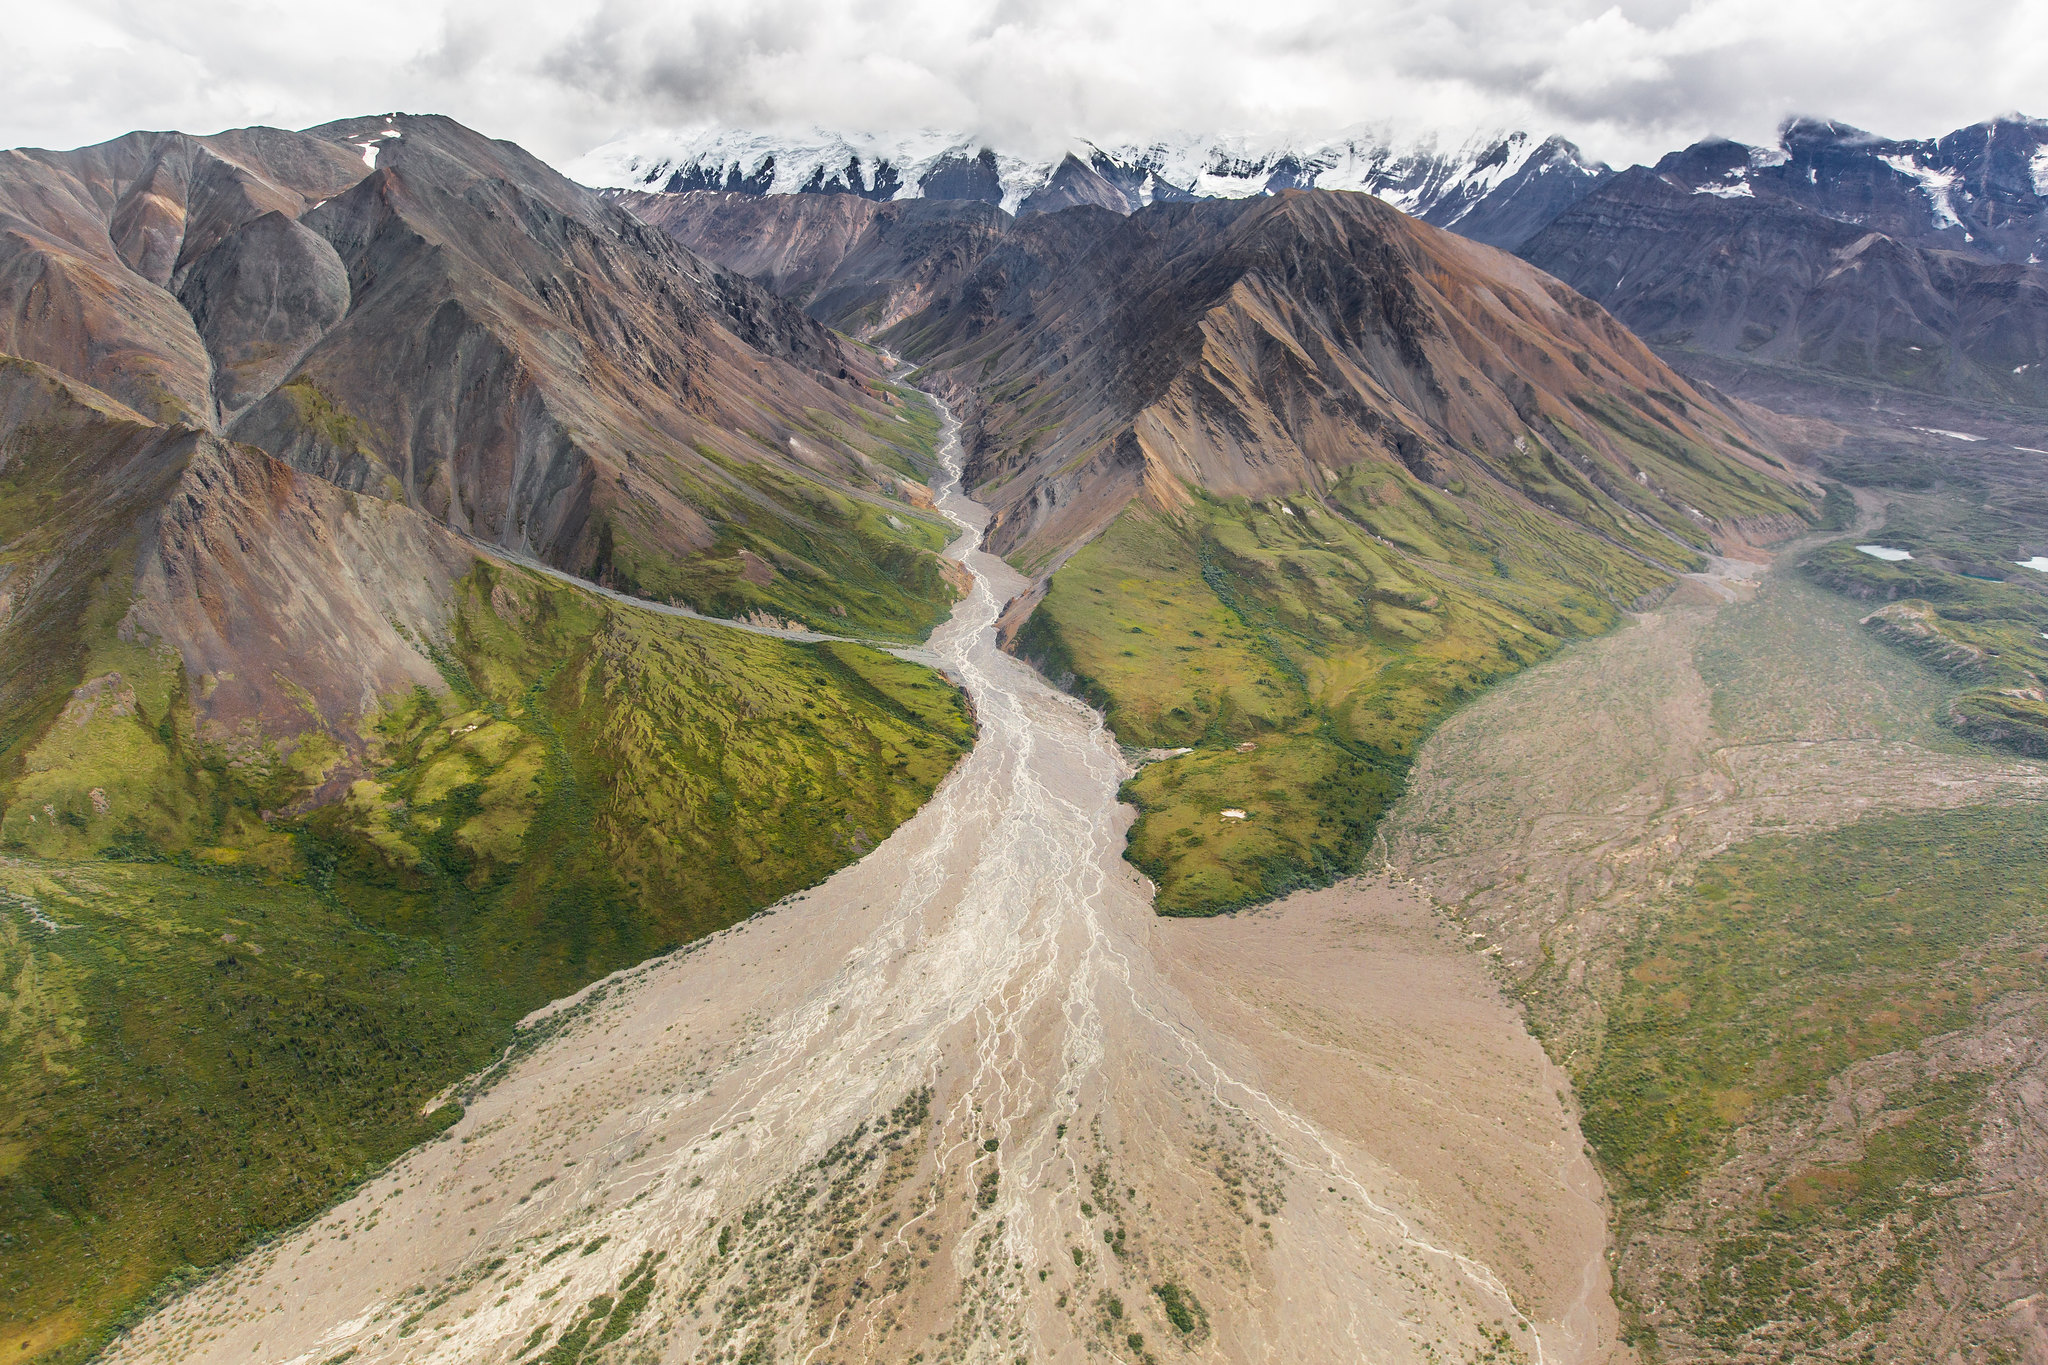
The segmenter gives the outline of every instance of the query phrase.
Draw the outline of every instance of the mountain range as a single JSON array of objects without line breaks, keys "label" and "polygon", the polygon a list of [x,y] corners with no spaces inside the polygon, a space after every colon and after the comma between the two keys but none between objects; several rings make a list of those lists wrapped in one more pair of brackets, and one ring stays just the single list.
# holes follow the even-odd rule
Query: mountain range
[{"label": "mountain range", "polygon": [[[1384,804],[1433,718],[1471,689],[1612,620],[1718,545],[1803,528],[1807,495],[1752,414],[1691,386],[1598,308],[1508,254],[1427,225],[1368,194],[1311,191],[1157,202],[1127,214],[1089,204],[1013,217],[992,204],[823,194],[751,195],[727,190],[621,195],[618,202],[833,323],[916,359],[963,415],[967,484],[993,511],[987,541],[1036,581],[1004,618],[1014,645],[1103,707],[1124,742],[1194,752],[1142,775],[1129,789],[1144,811],[1130,842],[1168,911],[1208,911],[1256,900],[1342,865]],[[1259,789],[1288,813],[1269,823],[1195,835],[1198,811],[1240,789]]]},{"label": "mountain range", "polygon": [[1614,176],[1521,246],[1524,256],[1604,305],[1674,358],[1691,351],[1735,361],[1742,370],[1787,372],[1825,387],[1847,384],[1859,394],[1906,392],[2038,408],[2048,404],[2048,242],[2048,123],[2013,116],[1973,126],[1929,142],[1892,142],[1834,123],[1793,122],[1774,149],[1711,141]]},{"label": "mountain range", "polygon": [[[757,607],[795,618],[843,619],[898,636],[926,630],[950,597],[929,554],[944,533],[911,503],[917,479],[891,445],[899,411],[869,389],[873,363],[748,278],[713,267],[523,152],[441,119],[398,115],[342,122],[304,133],[252,130],[206,138],[144,133],[76,153],[11,152],[0,168],[0,347],[75,376],[157,420],[178,420],[252,444],[352,491],[395,497],[463,533],[592,577],[729,614]],[[907,586],[895,569],[922,563]]]},{"label": "mountain range", "polygon": [[[694,240],[688,208],[655,198],[698,191],[750,196],[839,195],[902,206],[921,201],[986,204],[1018,217],[1086,204],[1125,214],[1152,203],[1253,196],[1306,187],[1371,193],[1418,219],[1523,255],[1607,307],[1683,366],[1692,354],[1839,383],[2032,406],[2048,403],[2042,259],[2048,248],[2048,122],[2010,114],[1927,140],[1890,140],[1832,121],[1792,119],[1768,148],[1710,138],[1646,166],[1615,172],[1562,139],[1519,132],[1479,135],[1453,145],[1365,129],[1322,140],[1175,138],[1144,145],[1077,144],[1058,158],[1029,158],[942,133],[907,140],[813,134],[783,137],[726,130],[624,136],[573,163],[571,173],[594,185],[633,194],[635,211]],[[838,321],[878,301],[826,273],[797,279],[761,255],[723,256],[750,273],[765,270]],[[883,240],[964,230],[945,216],[901,206],[876,219],[852,210],[871,237],[844,228],[850,251],[893,251]],[[941,253],[910,248],[913,273],[947,269]],[[788,252],[786,237],[769,232],[754,250]],[[973,250],[972,233],[946,248],[954,258]],[[763,223],[783,212],[766,203],[751,212]],[[732,205],[717,216],[731,222],[749,212]]]},{"label": "mountain range", "polygon": [[632,134],[603,145],[565,167],[569,175],[593,187],[667,193],[708,190],[753,194],[848,194],[880,201],[931,199],[989,203],[1020,216],[1087,204],[1126,214],[1152,203],[1255,196],[1291,189],[1351,190],[1375,194],[1417,218],[1510,249],[1612,172],[1563,139],[1510,131],[1476,133],[1454,144],[1362,127],[1326,139],[1288,140],[1178,136],[1144,143],[1101,145],[1081,140],[1051,158],[1020,155],[947,132],[896,138],[814,132],[788,137],[717,128],[695,132]]},{"label": "mountain range", "polygon": [[[523,150],[440,117],[385,113],[305,129],[133,134],[91,148],[0,153],[0,906],[0,967],[19,990],[0,1049],[0,1357],[83,1361],[154,1290],[294,1224],[461,1113],[449,1086],[506,1058],[535,1007],[750,915],[854,862],[914,814],[976,740],[973,700],[915,647],[969,597],[1004,648],[1095,707],[1124,750],[1088,771],[1138,810],[1125,847],[1157,912],[1212,915],[1355,873],[1430,732],[1489,686],[1656,605],[1719,562],[1847,514],[1813,469],[1862,437],[1762,409],[1699,374],[1769,372],[1828,387],[2019,409],[2044,406],[2043,125],[2014,117],[1920,144],[1798,122],[1766,151],[1716,141],[1619,173],[1534,134],[1402,143],[1379,131],[1269,145],[1199,137],[1018,158],[969,138],[695,136],[620,140],[561,174]],[[1958,550],[1881,579],[1842,546],[1822,566],[1880,597],[1960,568],[2004,727],[2032,725],[2031,655]],[[545,1358],[582,1360],[633,1326],[607,1296]],[[933,487],[956,474],[986,525],[940,514]],[[1145,1285],[1187,1345],[1209,1326],[1175,1296]],[[974,574],[943,553],[968,524],[993,556]],[[924,1124],[931,1092],[895,1104],[894,1135]],[[1951,631],[1916,608],[1884,618],[1894,633]]]}]

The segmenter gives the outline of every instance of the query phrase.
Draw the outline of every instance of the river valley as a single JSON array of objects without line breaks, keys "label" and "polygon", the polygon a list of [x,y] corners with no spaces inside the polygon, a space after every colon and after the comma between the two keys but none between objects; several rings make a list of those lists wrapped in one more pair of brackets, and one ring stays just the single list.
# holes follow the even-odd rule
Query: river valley
[{"label": "river valley", "polygon": [[1367,878],[1223,921],[1160,921],[1123,853],[1125,760],[1095,714],[995,647],[994,621],[1022,580],[976,545],[983,512],[957,490],[958,442],[942,507],[964,526],[954,548],[975,586],[927,649],[973,697],[981,739],[925,810],[858,865],[734,929],[609,979],[547,1010],[446,1136],[409,1154],[325,1216],[259,1250],[151,1317],[114,1348],[114,1360],[266,1362],[676,1360],[1594,1360],[1614,1345],[1598,1190],[1557,1075],[1481,967],[1413,892]]}]

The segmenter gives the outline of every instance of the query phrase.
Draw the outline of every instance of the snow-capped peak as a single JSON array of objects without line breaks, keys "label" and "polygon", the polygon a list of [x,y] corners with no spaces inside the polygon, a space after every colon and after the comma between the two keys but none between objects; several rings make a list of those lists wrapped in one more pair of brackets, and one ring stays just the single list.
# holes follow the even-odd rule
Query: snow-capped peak
[{"label": "snow-capped peak", "polygon": [[1573,199],[1608,173],[1606,167],[1588,161],[1568,142],[1515,130],[1483,131],[1461,139],[1401,138],[1385,127],[1359,126],[1324,137],[1294,138],[1178,134],[1143,142],[1073,141],[1055,155],[1022,156],[969,135],[933,130],[898,136],[835,133],[820,129],[778,134],[710,127],[629,134],[606,143],[564,169],[592,187],[662,191],[721,189],[757,194],[850,193],[880,200],[923,197],[985,200],[1014,213],[1088,202],[1127,212],[1161,200],[1247,197],[1298,187],[1368,192],[1441,226],[1461,223],[1498,192],[1529,177],[1549,177],[1543,196]]}]

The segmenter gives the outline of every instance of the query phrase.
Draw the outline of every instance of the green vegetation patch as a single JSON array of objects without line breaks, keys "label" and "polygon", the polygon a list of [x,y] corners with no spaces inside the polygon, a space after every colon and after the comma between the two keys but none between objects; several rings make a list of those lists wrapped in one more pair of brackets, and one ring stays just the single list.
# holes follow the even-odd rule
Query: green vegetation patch
[{"label": "green vegetation patch", "polygon": [[333,871],[336,893],[358,913],[389,925],[474,924],[508,971],[537,972],[554,986],[585,979],[715,929],[859,857],[914,812],[973,740],[962,697],[938,675],[873,649],[834,642],[800,645],[626,607],[529,576],[480,566],[462,586],[454,643],[440,658],[452,686],[446,695],[419,692],[387,711],[375,729],[375,770],[305,822],[309,846]]},{"label": "green vegetation patch", "polygon": [[2040,544],[2039,534],[2003,513],[1960,505],[1957,500],[1916,499],[1874,538],[1887,546],[1907,550],[1915,558],[1888,562],[1863,553],[1847,542],[1825,546],[1808,556],[1800,566],[1815,582],[1873,606],[1863,625],[1886,643],[1969,687],[1949,702],[1940,719],[1959,735],[2035,757],[2048,757],[2048,593],[2048,575],[2020,566],[2023,548]]},{"label": "green vegetation patch", "polygon": [[1517,504],[1490,505],[1483,525],[1464,505],[1411,477],[1377,468],[1353,470],[1322,499],[1218,500],[1200,496],[1174,516],[1135,504],[1063,565],[1019,637],[1019,648],[1052,676],[1102,707],[1122,743],[1139,748],[1192,748],[1195,753],[1146,766],[1124,791],[1142,814],[1130,833],[1129,858],[1156,881],[1162,914],[1211,914],[1353,872],[1423,738],[1449,709],[1574,637],[1609,629],[1627,605],[1671,581],[1661,569]]},{"label": "green vegetation patch", "polygon": [[394,1155],[445,1126],[461,1111],[421,1112],[440,1086],[489,1060],[528,1005],[527,992],[487,976],[459,944],[384,934],[358,922],[309,886],[193,865],[5,859],[0,868],[0,1158],[0,1349],[15,1360],[83,1360],[108,1324],[168,1272],[216,1263],[255,1239],[305,1218]]},{"label": "green vegetation patch", "polygon": [[[1852,1160],[1808,1164],[1774,1185],[1753,1224],[1730,1231],[1708,1245],[1700,1293],[1699,1334],[1720,1346],[1739,1349],[1744,1339],[1766,1333],[1775,1341],[1819,1348],[1860,1329],[1880,1326],[1916,1291],[1934,1259],[1943,1188],[1965,1176],[1978,1127],[1972,1113],[1985,1092],[1985,1077],[1972,1073],[1916,1086],[1888,1099],[1886,1119]],[[1816,1263],[1817,1246],[1853,1240],[1881,1242],[1880,1254],[1851,1257],[1847,1276],[1833,1256],[1824,1272]]]},{"label": "green vegetation patch", "polygon": [[1153,1285],[1153,1293],[1157,1297],[1168,1320],[1174,1329],[1185,1337],[1197,1338],[1206,1334],[1208,1325],[1207,1314],[1191,1290],[1171,1281]]},{"label": "green vegetation patch", "polygon": [[1584,1127],[1621,1197],[1654,1202],[1682,1189],[1719,1158],[1731,1129],[1780,1098],[1814,1094],[1849,1065],[1964,1025],[1986,999],[2048,979],[2036,957],[1982,949],[2009,934],[2031,945],[2048,938],[2048,912],[2038,890],[2048,876],[2048,807],[2030,803],[1866,820],[1827,835],[1756,840],[1703,864],[1689,895],[1656,918],[1624,960],[1623,986],[1611,1002],[1600,1058],[1583,1076]]},{"label": "green vegetation patch", "polygon": [[864,416],[858,430],[845,430],[816,413],[818,441],[849,444],[868,456],[870,476],[859,494],[789,472],[777,465],[700,445],[696,451],[710,466],[704,478],[670,467],[672,484],[706,519],[713,543],[681,551],[673,542],[674,518],[651,506],[621,512],[599,531],[591,576],[615,588],[727,618],[762,611],[827,632],[890,640],[921,640],[948,615],[957,595],[938,554],[958,530],[930,507],[926,480],[936,467],[940,421],[930,401],[914,390],[890,387],[884,395],[902,420]]},{"label": "green vegetation patch", "polygon": [[[1668,1207],[1691,1196],[1764,1123],[1807,1112],[1853,1064],[1885,1055],[1908,1055],[1924,1040],[1965,1027],[1993,998],[2048,986],[2048,911],[2038,890],[2048,876],[2048,805],[2027,803],[1868,819],[1827,835],[1755,840],[1704,863],[1691,890],[1656,914],[1624,957],[1598,1052],[1575,1065],[1587,1135],[1617,1202],[1616,1241],[1628,1248],[1664,1226]],[[1814,1350],[1880,1324],[1921,1291],[1948,1216],[1942,1190],[1966,1174],[1983,1075],[1922,1070],[1911,1083],[1863,1092],[1847,1144],[1832,1140],[1826,1156],[1775,1161],[1754,1196],[1718,1208],[1696,1283],[1668,1283],[1654,1292],[1680,1307],[1688,1329],[1728,1350]]]},{"label": "green vegetation patch", "polygon": [[868,386],[890,409],[889,416],[858,412],[864,430],[875,441],[875,457],[905,475],[921,481],[929,480],[939,467],[939,451],[943,427],[937,408],[922,391],[902,385],[876,381]]},{"label": "green vegetation patch", "polygon": [[[83,1360],[127,1307],[184,1266],[206,1266],[321,1209],[352,1182],[455,1117],[418,1112],[430,1097],[499,1053],[525,1012],[609,972],[726,925],[856,859],[916,810],[974,739],[963,698],[937,674],[862,645],[800,645],[622,605],[532,574],[481,564],[460,584],[450,638],[428,646],[449,687],[395,698],[361,725],[360,753],[321,735],[202,744],[176,661],[104,638],[77,665],[94,680],[53,717],[0,797],[0,1071],[0,1350],[9,1360]],[[307,811],[307,794],[324,784],[342,797]],[[592,1350],[620,1316],[588,1322]]]}]

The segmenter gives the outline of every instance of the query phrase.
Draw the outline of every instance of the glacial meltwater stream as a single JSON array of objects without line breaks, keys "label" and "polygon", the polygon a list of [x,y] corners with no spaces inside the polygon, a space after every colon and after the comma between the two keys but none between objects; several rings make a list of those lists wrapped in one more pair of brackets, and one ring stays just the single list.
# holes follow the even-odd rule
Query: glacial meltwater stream
[{"label": "glacial meltwater stream", "polygon": [[[1224,1003],[1172,962],[1174,934],[1204,931],[1155,919],[1146,882],[1123,861],[1122,758],[1098,715],[998,649],[993,624],[1020,577],[978,546],[984,511],[958,490],[959,442],[949,436],[943,509],[965,529],[953,548],[975,585],[928,650],[972,695],[980,741],[925,809],[857,865],[749,922],[550,1007],[556,1027],[469,1099],[466,1117],[328,1212],[170,1303],[112,1348],[114,1360],[174,1362],[793,1361],[1580,1360],[1597,1353],[1589,1294],[1544,1300],[1492,1248],[1513,1243],[1442,1191],[1495,1178],[1483,1169],[1445,1170],[1429,1117],[1411,1124],[1428,1159],[1372,1143],[1381,1112],[1341,1121],[1303,1099],[1318,1084],[1352,1086],[1359,1048],[1344,1042],[1343,982],[1299,988],[1249,975]],[[1530,1236],[1575,1239],[1573,1257],[1598,1257],[1599,1210],[1574,1182],[1577,1130],[1549,1118],[1513,1129],[1487,1111],[1489,1086],[1552,1089],[1543,1061],[1506,1011],[1482,1001],[1469,1012],[1493,1053],[1425,1076],[1376,1062],[1389,1099],[1328,1112],[1412,1108],[1467,1127],[1568,1215]],[[1449,1045],[1418,1028],[1405,1056]],[[1227,1021],[1262,1010],[1258,1040]],[[1260,943],[1284,938],[1284,910]]]}]

